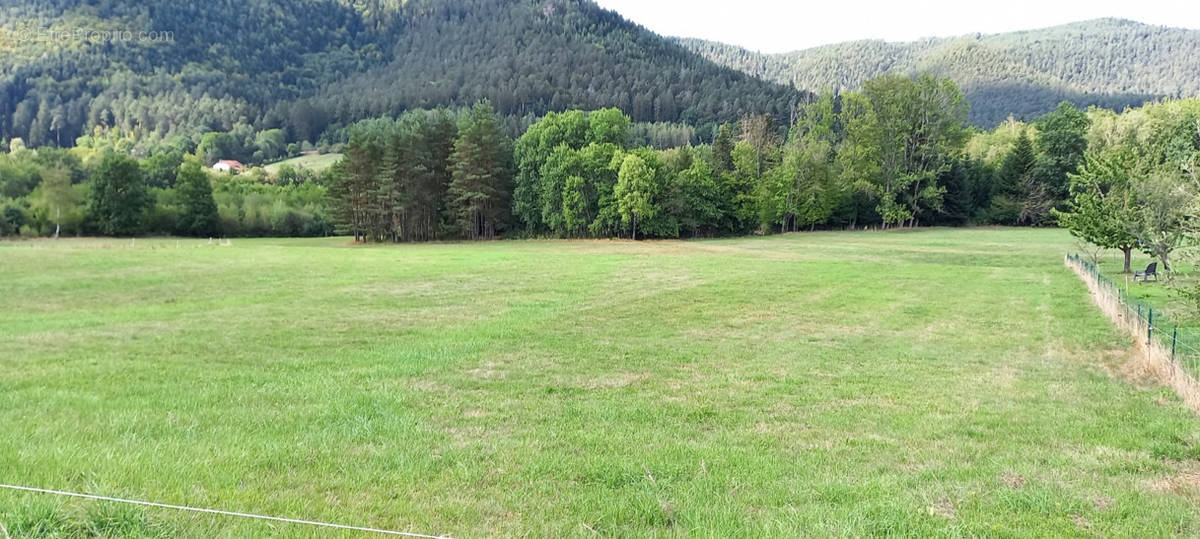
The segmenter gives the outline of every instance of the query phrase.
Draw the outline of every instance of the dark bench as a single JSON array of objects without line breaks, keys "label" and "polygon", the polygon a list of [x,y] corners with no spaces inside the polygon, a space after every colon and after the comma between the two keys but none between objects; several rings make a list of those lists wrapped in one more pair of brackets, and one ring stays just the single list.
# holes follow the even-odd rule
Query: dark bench
[{"label": "dark bench", "polygon": [[1144,283],[1149,277],[1153,277],[1158,282],[1157,271],[1157,261],[1149,264],[1144,271],[1135,271],[1134,276],[1135,283],[1140,278]]}]

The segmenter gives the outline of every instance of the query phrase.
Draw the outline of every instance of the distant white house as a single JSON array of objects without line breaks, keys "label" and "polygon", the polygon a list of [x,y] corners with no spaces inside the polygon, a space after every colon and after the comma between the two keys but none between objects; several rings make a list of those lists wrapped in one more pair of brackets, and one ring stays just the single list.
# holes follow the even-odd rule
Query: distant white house
[{"label": "distant white house", "polygon": [[243,164],[235,160],[221,160],[213,165],[212,169],[219,172],[230,173],[241,173],[245,168]]}]

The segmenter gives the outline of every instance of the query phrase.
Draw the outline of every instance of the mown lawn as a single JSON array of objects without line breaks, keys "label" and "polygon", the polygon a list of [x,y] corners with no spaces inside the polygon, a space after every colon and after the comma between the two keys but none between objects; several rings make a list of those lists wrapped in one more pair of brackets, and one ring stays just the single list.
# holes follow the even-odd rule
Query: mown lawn
[{"label": "mown lawn", "polygon": [[[235,240],[229,248],[184,240],[74,240],[0,243],[0,482],[452,536],[854,536],[884,534],[920,536],[1200,535],[1200,422],[1167,390],[1122,375],[1127,343],[1094,308],[1083,285],[1061,262],[1073,241],[1061,230],[972,229],[806,234],[697,242],[551,241],[352,247],[343,240]],[[0,491],[0,521],[13,535],[330,536],[327,530]]]}]

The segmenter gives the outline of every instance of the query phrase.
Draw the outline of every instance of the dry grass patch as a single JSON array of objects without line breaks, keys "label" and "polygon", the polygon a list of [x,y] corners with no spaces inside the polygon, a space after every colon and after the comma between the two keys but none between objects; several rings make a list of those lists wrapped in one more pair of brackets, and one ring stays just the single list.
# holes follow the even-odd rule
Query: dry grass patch
[{"label": "dry grass patch", "polygon": [[1200,462],[1192,461],[1173,463],[1174,470],[1170,475],[1150,481],[1148,485],[1150,489],[1156,492],[1174,494],[1192,500],[1200,500]]}]

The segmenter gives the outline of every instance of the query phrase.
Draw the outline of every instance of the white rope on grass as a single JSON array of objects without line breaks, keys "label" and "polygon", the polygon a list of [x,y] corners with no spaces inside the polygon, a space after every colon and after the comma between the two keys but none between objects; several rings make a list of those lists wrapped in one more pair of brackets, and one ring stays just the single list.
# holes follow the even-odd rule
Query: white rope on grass
[{"label": "white rope on grass", "polygon": [[[433,539],[449,539],[444,536],[439,536],[408,532],[396,531],[315,521],[220,510],[159,503],[72,492],[4,484],[0,484],[0,488],[22,491],[41,493],[146,506],[239,517],[348,530],[389,535]],[[4,534],[7,538],[7,529]]]}]

